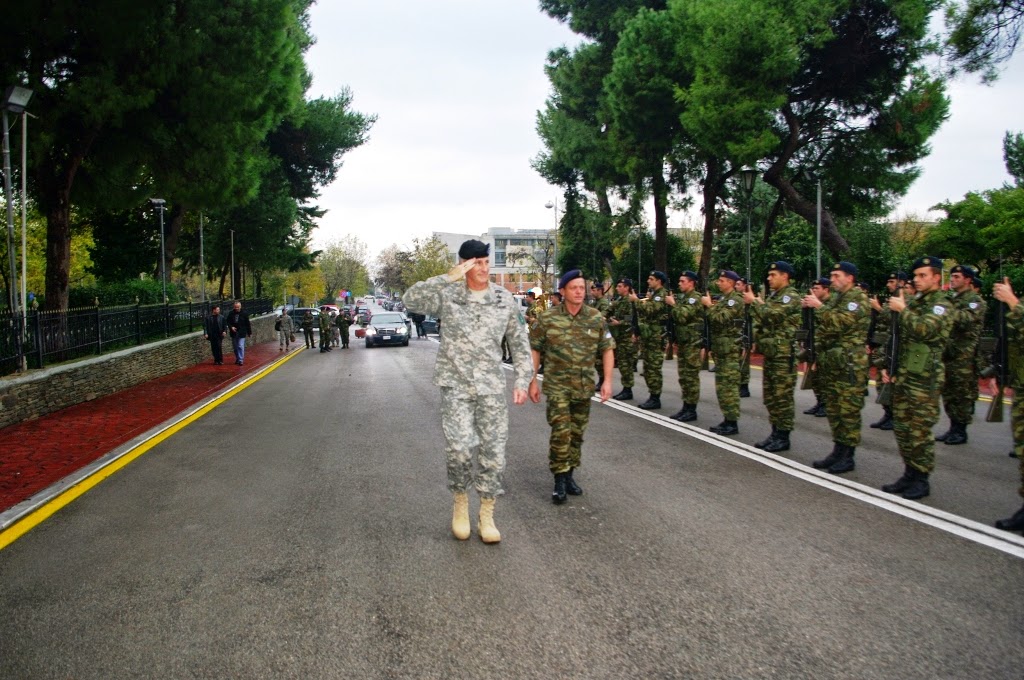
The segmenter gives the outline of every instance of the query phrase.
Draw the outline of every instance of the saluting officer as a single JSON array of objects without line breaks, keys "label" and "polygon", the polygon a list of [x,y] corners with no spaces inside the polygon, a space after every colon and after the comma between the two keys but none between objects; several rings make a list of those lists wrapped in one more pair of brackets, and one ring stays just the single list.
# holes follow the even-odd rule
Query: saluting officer
[{"label": "saluting officer", "polygon": [[636,304],[631,297],[634,292],[633,283],[630,278],[621,278],[615,286],[617,297],[611,304],[606,317],[615,342],[614,357],[620,375],[622,390],[613,396],[614,400],[628,401],[633,399],[632,389],[637,358],[637,344],[638,338],[634,336],[633,315]]},{"label": "saluting officer", "polygon": [[[870,363],[876,370],[876,375],[880,376],[888,361],[888,347],[891,331],[891,314],[887,305],[888,301],[884,304],[876,297],[870,298],[871,307],[878,315],[875,324],[874,346],[872,351]],[[886,285],[890,298],[900,291],[909,278],[905,272],[896,270],[890,273],[887,279]],[[883,405],[883,415],[880,420],[870,424],[872,429],[889,430],[893,429],[891,405]]]},{"label": "saluting officer", "polygon": [[821,387],[834,447],[829,455],[812,463],[814,467],[838,474],[853,470],[855,450],[861,439],[861,414],[868,371],[868,359],[864,343],[870,323],[869,302],[865,293],[856,285],[857,267],[852,263],[843,261],[834,265],[830,274],[831,294],[825,304],[815,295],[804,296],[802,306],[815,308],[817,369],[815,380]]},{"label": "saluting officer", "polygon": [[660,396],[663,384],[662,368],[664,360],[663,330],[670,311],[666,299],[672,293],[664,288],[668,283],[668,277],[664,272],[653,270],[647,278],[648,292],[646,298],[640,298],[634,293],[630,296],[630,300],[637,303],[640,331],[640,349],[643,366],[642,374],[649,391],[649,398],[638,407],[647,410],[661,408]]},{"label": "saluting officer", "polygon": [[882,372],[883,383],[893,383],[893,409],[894,431],[901,456],[905,464],[904,474],[895,482],[882,486],[883,491],[900,495],[907,499],[920,499],[930,494],[928,477],[934,468],[934,438],[931,430],[939,418],[938,401],[945,379],[942,357],[949,339],[952,322],[950,302],[942,290],[942,261],[938,258],[925,256],[915,261],[911,269],[917,295],[908,301],[902,295],[889,300],[890,309],[899,314],[900,345],[897,376],[890,376],[887,369]]},{"label": "saluting officer", "polygon": [[675,326],[676,341],[678,349],[677,360],[677,368],[683,403],[682,409],[670,417],[683,423],[697,419],[696,407],[700,399],[700,379],[699,374],[701,367],[702,336],[705,313],[700,294],[695,288],[699,278],[697,274],[691,271],[684,271],[678,279],[680,294],[671,298],[670,306]]},{"label": "saluting officer", "polygon": [[942,392],[942,399],[945,412],[950,420],[949,430],[935,439],[949,445],[959,445],[968,442],[967,427],[973,419],[979,377],[976,367],[975,357],[985,319],[986,304],[983,298],[973,290],[972,282],[976,272],[967,265],[957,265],[952,268],[949,281],[950,289],[947,293],[951,307],[949,311],[951,320],[950,339],[943,357],[945,368],[945,382]]},{"label": "saluting officer", "polygon": [[[1011,420],[1014,443],[1014,452],[1020,460],[1020,469],[1021,485],[1018,492],[1024,498],[1024,307],[1014,292],[1008,278],[1002,282],[993,285],[993,298],[1007,305],[1006,321],[1010,336],[1009,353],[1009,373],[1011,377],[1011,384],[1015,387],[1011,410]],[[1024,505],[1010,517],[995,521],[996,528],[1011,531],[1024,531]]]},{"label": "saluting officer", "polygon": [[769,414],[772,429],[771,434],[754,446],[773,453],[790,449],[790,434],[794,426],[794,393],[796,381],[795,347],[796,335],[802,321],[800,296],[790,282],[796,271],[787,261],[776,261],[771,264],[767,275],[770,292],[767,298],[761,299],[748,289],[743,296],[752,317],[758,324],[757,346],[764,358],[763,369],[763,402]]},{"label": "saluting officer", "polygon": [[701,299],[709,322],[712,341],[712,351],[716,367],[715,376],[716,394],[723,417],[723,422],[708,429],[718,434],[729,435],[738,434],[738,420],[740,416],[740,395],[739,391],[742,325],[744,310],[743,298],[734,288],[740,277],[735,271],[720,269],[717,284],[722,296],[716,303],[707,292]]}]

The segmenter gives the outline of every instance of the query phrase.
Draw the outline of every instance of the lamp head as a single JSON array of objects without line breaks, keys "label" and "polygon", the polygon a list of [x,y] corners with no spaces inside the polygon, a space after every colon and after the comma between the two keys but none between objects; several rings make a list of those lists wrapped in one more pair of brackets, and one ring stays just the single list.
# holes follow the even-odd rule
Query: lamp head
[{"label": "lamp head", "polygon": [[0,107],[10,112],[17,114],[23,113],[33,93],[31,89],[19,86],[8,86],[4,93],[2,103]]},{"label": "lamp head", "polygon": [[166,203],[165,199],[157,198],[148,199],[152,205],[157,208],[162,208]]},{"label": "lamp head", "polygon": [[753,191],[754,184],[757,174],[757,170],[748,166],[744,166],[739,172],[741,178],[744,191],[749,194]]}]

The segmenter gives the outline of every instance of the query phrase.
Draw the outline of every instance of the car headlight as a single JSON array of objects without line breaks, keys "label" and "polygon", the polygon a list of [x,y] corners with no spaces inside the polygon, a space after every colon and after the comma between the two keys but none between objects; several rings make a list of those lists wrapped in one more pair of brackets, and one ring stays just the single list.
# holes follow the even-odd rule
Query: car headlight
[{"label": "car headlight", "polygon": [[401,335],[409,333],[408,332],[408,328],[404,326],[402,327],[401,327],[396,330],[396,334]]},{"label": "car headlight", "polygon": [[375,331],[374,327],[370,326],[367,326],[365,330],[365,334],[368,335],[374,335]]}]

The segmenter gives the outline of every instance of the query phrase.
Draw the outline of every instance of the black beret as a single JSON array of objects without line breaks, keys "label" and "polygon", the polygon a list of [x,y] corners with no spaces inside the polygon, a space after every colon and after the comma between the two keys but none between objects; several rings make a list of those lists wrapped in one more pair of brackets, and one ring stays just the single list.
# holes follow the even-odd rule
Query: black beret
[{"label": "black beret", "polygon": [[633,280],[627,277],[623,277],[618,280],[616,284],[622,284],[632,289],[634,286]]},{"label": "black beret", "polygon": [[658,279],[663,285],[667,285],[669,281],[668,277],[665,273],[658,270],[652,270],[649,274],[649,276]]},{"label": "black beret", "polygon": [[908,281],[910,277],[906,273],[902,271],[897,270],[892,272],[888,275],[887,280],[891,280]]},{"label": "black beret", "polygon": [[951,274],[956,273],[960,273],[966,278],[973,279],[976,275],[975,270],[971,267],[967,265],[960,265],[958,264],[951,269]]},{"label": "black beret", "polygon": [[558,283],[558,289],[561,290],[573,280],[579,278],[584,278],[583,273],[578,269],[573,269],[563,274]]},{"label": "black beret", "polygon": [[490,245],[474,239],[471,239],[464,242],[460,247],[458,254],[459,258],[463,260],[478,258],[488,257]]},{"label": "black beret", "polygon": [[748,284],[749,283],[746,277],[742,277],[742,275],[738,281],[744,284]]},{"label": "black beret", "polygon": [[685,277],[691,280],[691,281],[698,282],[699,278],[698,274],[690,270],[686,270],[681,273],[680,277]]},{"label": "black beret", "polygon": [[736,272],[729,270],[719,270],[719,278],[724,277],[729,279],[735,282],[741,280],[741,278]]},{"label": "black beret", "polygon": [[776,271],[784,273],[793,278],[796,274],[794,268],[788,262],[780,260],[772,263],[769,267],[769,271]]},{"label": "black beret", "polygon": [[857,276],[858,272],[856,265],[847,261],[841,261],[832,266],[832,271],[841,271],[850,275]]},{"label": "black beret", "polygon": [[972,285],[979,289],[983,289],[983,281],[979,276],[975,275],[972,279]]},{"label": "black beret", "polygon": [[941,269],[943,268],[942,259],[931,256],[923,256],[914,261],[911,267],[911,271],[924,267],[929,267]]},{"label": "black beret", "polygon": [[830,287],[831,283],[830,279],[826,277],[821,277],[816,280],[815,284],[822,286],[827,288]]},{"label": "black beret", "polygon": [[598,288],[602,290],[604,289],[604,283],[601,281],[593,281],[591,285],[596,288]]},{"label": "black beret", "polygon": [[870,293],[871,289],[869,284],[867,282],[861,281],[856,284],[859,288],[861,288],[865,293]]}]

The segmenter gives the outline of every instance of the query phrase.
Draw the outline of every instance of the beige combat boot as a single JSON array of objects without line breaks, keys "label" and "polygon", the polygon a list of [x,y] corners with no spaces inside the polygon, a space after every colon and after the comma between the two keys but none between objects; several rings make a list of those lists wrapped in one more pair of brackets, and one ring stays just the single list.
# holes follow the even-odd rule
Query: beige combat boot
[{"label": "beige combat boot", "polygon": [[482,541],[489,544],[501,541],[501,535],[494,525],[493,514],[495,502],[495,498],[481,498],[479,518],[479,533]]},{"label": "beige combat boot", "polygon": [[452,522],[452,532],[455,537],[460,540],[465,540],[469,538],[471,530],[469,512],[469,502],[467,493],[463,492],[455,492]]}]

